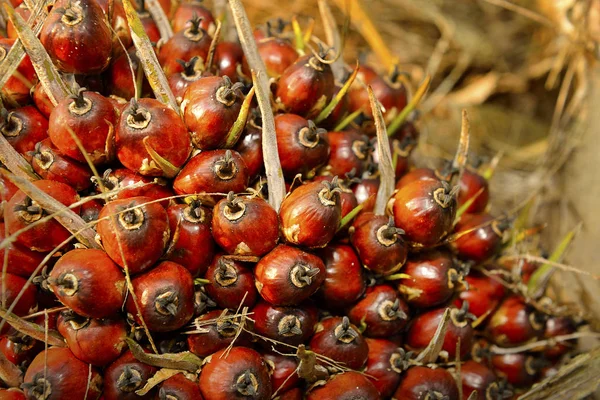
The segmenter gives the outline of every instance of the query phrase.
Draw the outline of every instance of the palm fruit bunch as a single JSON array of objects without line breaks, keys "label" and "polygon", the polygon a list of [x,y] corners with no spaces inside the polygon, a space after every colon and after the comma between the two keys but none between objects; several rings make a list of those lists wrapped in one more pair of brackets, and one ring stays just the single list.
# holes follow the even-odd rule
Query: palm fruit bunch
[{"label": "palm fruit bunch", "polygon": [[[495,400],[516,398],[539,380],[553,375],[575,348],[576,330],[586,322],[543,296],[545,270],[530,262],[504,256],[515,243],[526,242],[527,230],[518,228],[512,215],[490,215],[488,180],[494,167],[467,165],[469,123],[465,115],[456,157],[434,168],[418,168],[418,157],[410,156],[419,139],[418,105],[427,88],[427,80],[416,89],[398,67],[386,74],[367,64],[354,67],[342,62],[340,43],[322,41],[295,19],[271,21],[252,31],[239,1],[232,0],[229,21],[197,1],[59,0],[52,2],[18,1],[3,4],[6,26],[0,41],[1,117],[1,248],[0,399],[66,399],[346,399]],[[235,23],[239,39],[225,40],[220,36]]]}]

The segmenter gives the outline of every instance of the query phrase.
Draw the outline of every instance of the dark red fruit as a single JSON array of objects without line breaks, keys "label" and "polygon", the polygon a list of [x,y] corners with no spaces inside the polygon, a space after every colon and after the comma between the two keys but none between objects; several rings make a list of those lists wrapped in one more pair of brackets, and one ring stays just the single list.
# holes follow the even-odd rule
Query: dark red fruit
[{"label": "dark red fruit", "polygon": [[272,391],[271,380],[266,363],[259,353],[249,348],[243,347],[234,347],[224,356],[224,350],[215,353],[203,367],[199,381],[202,394],[205,400],[229,400],[235,398],[242,397],[247,399],[266,400],[270,399]]},{"label": "dark red fruit", "polygon": [[329,102],[333,96],[334,86],[334,78],[330,65],[320,62],[315,56],[307,55],[300,58],[283,72],[278,81],[275,96],[276,100],[286,112],[310,118],[316,116]]},{"label": "dark red fruit", "polygon": [[[462,309],[454,308],[450,309],[450,320],[447,326],[447,330],[445,335],[442,349],[447,352],[449,361],[456,359],[456,349],[458,341],[460,340],[460,358],[463,359],[468,355],[472,347],[474,331],[470,323],[476,318],[468,312],[468,303],[464,301]],[[438,308],[419,315],[413,319],[405,337],[407,345],[414,349],[420,350],[426,348],[432,339],[441,321],[446,308]]]},{"label": "dark red fruit", "polygon": [[452,229],[456,211],[456,198],[455,193],[445,181],[423,180],[408,184],[397,191],[390,201],[396,226],[404,230],[406,239],[424,246],[431,246],[436,244],[448,234]]},{"label": "dark red fruit", "polygon": [[261,256],[272,250],[276,245],[279,238],[279,224],[277,212],[264,199],[255,196],[249,197],[235,197],[233,192],[230,192],[226,199],[222,199],[215,207],[212,222],[212,232],[216,243],[228,253],[246,256]]},{"label": "dark red fruit", "polygon": [[331,317],[323,320],[317,325],[315,333],[310,342],[310,346],[311,350],[318,354],[328,357],[338,362],[342,363],[347,367],[355,370],[359,369],[366,363],[368,356],[368,346],[359,330],[355,325],[351,324],[347,317]]},{"label": "dark red fruit", "polygon": [[492,339],[496,344],[504,346],[515,346],[526,342],[534,338],[538,338],[543,334],[545,325],[545,316],[541,314],[528,305],[520,298],[516,296],[512,296],[505,299],[492,316],[488,324],[487,329]]},{"label": "dark red fruit", "polygon": [[242,64],[244,57],[242,47],[236,42],[223,41],[218,43],[214,55],[214,63],[216,67],[218,76],[228,76],[233,82],[237,81],[238,69]]},{"label": "dark red fruit", "polygon": [[478,318],[490,313],[494,311],[504,296],[505,290],[503,285],[498,281],[492,278],[472,272],[464,278],[468,290],[460,291],[459,298],[455,300],[455,306],[461,307],[463,301],[469,301],[469,311]]},{"label": "dark red fruit", "polygon": [[178,60],[182,68],[181,72],[173,73],[167,77],[169,86],[175,96],[178,100],[182,99],[188,87],[194,82],[205,76],[204,66],[201,60],[197,57],[193,57],[188,61]]},{"label": "dark red fruit", "polygon": [[408,321],[409,308],[396,291],[391,286],[385,285],[378,285],[366,289],[365,297],[358,302],[349,310],[348,315],[352,323],[358,326],[365,324],[364,335],[370,337],[389,337],[398,333],[404,328]]},{"label": "dark red fruit", "polygon": [[[38,353],[44,349],[44,344],[28,336],[20,334],[15,335],[5,335],[0,338],[0,352],[2,352],[8,361],[15,365],[20,367],[28,365]],[[0,399],[2,399],[1,394]]]},{"label": "dark red fruit", "polygon": [[546,362],[541,359],[525,353],[515,353],[513,354],[497,354],[492,356],[491,362],[495,372],[500,378],[505,378],[508,383],[514,386],[521,387],[527,387],[533,384]]},{"label": "dark red fruit", "polygon": [[7,261],[7,273],[14,274],[25,278],[29,278],[38,265],[41,263],[44,258],[45,254],[39,252],[33,251],[26,247],[16,242],[3,242],[6,238],[5,224],[0,222],[0,242],[6,245],[8,247],[0,249],[0,259],[5,260],[5,250],[8,254]]},{"label": "dark red fruit", "polygon": [[[137,86],[135,77],[130,70],[137,71],[142,68],[136,49],[132,46],[127,50],[127,54],[122,54],[111,63],[107,75],[107,88],[110,94],[129,100],[135,96]],[[142,81],[141,90],[139,94],[140,97],[147,97],[152,96],[153,92],[148,80],[143,76]]]},{"label": "dark red fruit", "polygon": [[127,325],[123,319],[94,319],[82,317],[70,310],[60,313],[57,320],[57,327],[59,332],[65,339],[69,348],[77,358],[86,363],[101,367],[109,364],[116,360],[127,347],[125,342],[128,332]]},{"label": "dark red fruit", "polygon": [[402,110],[407,105],[407,97],[406,90],[402,82],[398,79],[400,75],[398,70],[394,69],[390,75],[382,77],[378,75],[368,67],[361,66],[361,77],[364,84],[356,83],[353,88],[349,93],[350,103],[350,109],[353,111],[361,109],[365,115],[372,119],[372,111],[370,106],[369,97],[365,85],[371,86],[375,96],[381,104],[385,111],[385,115],[388,120]]},{"label": "dark red fruit", "polygon": [[239,307],[252,307],[256,302],[258,295],[255,285],[254,275],[247,265],[246,267],[240,262],[225,258],[221,255],[217,255],[207,270],[205,277],[209,282],[205,287],[207,293],[215,302],[221,308],[237,309]]},{"label": "dark red fruit", "polygon": [[376,215],[370,212],[366,212],[361,214],[356,220],[350,230],[350,239],[352,244],[356,250],[364,266],[377,274],[388,275],[395,273],[403,266],[406,261],[408,252],[407,246],[402,237],[403,231],[395,226],[392,218],[381,215]]},{"label": "dark red fruit", "polygon": [[132,100],[131,104],[122,111],[121,117],[116,129],[115,142],[119,161],[126,167],[143,175],[174,177],[186,161],[191,151],[190,138],[186,128],[177,113],[169,107],[154,99],[142,99],[138,101]]},{"label": "dark red fruit", "polygon": [[310,248],[320,248],[326,246],[333,238],[341,222],[341,204],[338,183],[334,181],[310,182],[299,187],[283,199],[279,213],[282,233],[286,240],[293,244]]},{"label": "dark red fruit", "polygon": [[214,18],[210,10],[203,6],[202,0],[187,0],[180,3],[173,15],[172,22],[174,32],[178,32],[187,28],[190,20],[195,17],[202,19],[199,27],[209,32],[214,30],[215,22]]},{"label": "dark red fruit", "polygon": [[271,379],[273,391],[278,393],[287,392],[298,386],[300,382],[300,378],[296,372],[299,363],[293,358],[285,356],[272,352],[263,353],[263,357],[270,368],[271,372]]},{"label": "dark red fruit", "polygon": [[424,399],[437,400],[445,399],[450,400],[460,400],[458,388],[453,376],[446,370],[442,368],[433,369],[422,366],[414,366],[405,371],[402,377],[401,382],[394,394],[394,399],[411,400],[426,400]]},{"label": "dark red fruit", "polygon": [[[17,237],[17,242],[32,250],[46,252],[52,250],[66,240],[71,236],[70,232],[54,219],[41,223],[37,222],[48,214],[38,203],[30,198],[23,192],[19,190],[6,205],[5,210],[5,221],[9,234],[13,234],[19,230],[27,227],[28,230]],[[80,199],[74,189],[64,183],[48,180],[38,180],[33,183],[36,187],[66,206],[68,206]],[[79,212],[80,207],[73,207],[72,209],[75,213]],[[34,228],[31,224],[35,224]]]},{"label": "dark red fruit", "polygon": [[40,40],[55,64],[62,72],[77,74],[96,74],[101,72],[109,65],[112,48],[112,34],[103,11],[99,4],[93,0],[83,0],[76,3],[65,0],[57,1],[45,21],[40,34]]},{"label": "dark red fruit", "polygon": [[[19,293],[27,283],[26,279],[16,275],[7,273],[0,277],[0,298],[6,299],[7,308],[16,300]],[[36,290],[34,285],[29,284],[27,288],[24,290],[24,294],[20,297],[12,311],[15,315],[24,316],[34,312],[37,306]],[[9,324],[5,324],[6,327]]]},{"label": "dark red fruit", "polygon": [[507,388],[505,382],[499,380],[491,369],[485,365],[472,360],[468,360],[461,365],[461,376],[463,391],[463,398],[468,398],[476,390],[478,395],[473,399],[478,400],[500,400],[508,398],[513,394]]},{"label": "dark red fruit", "polygon": [[205,30],[200,27],[201,22],[200,18],[195,17],[189,20],[185,29],[176,33],[164,43],[160,47],[158,54],[158,60],[167,75],[182,72],[183,68],[176,60],[188,60],[193,57],[198,57],[206,61],[212,39]]},{"label": "dark red fruit", "polygon": [[115,200],[105,205],[99,216],[100,221],[97,226],[97,230],[102,242],[105,251],[120,267],[127,267],[132,275],[142,272],[151,267],[162,255],[169,238],[169,230],[167,214],[163,207],[148,197],[132,197],[134,198]]},{"label": "dark red fruit", "polygon": [[17,388],[10,388],[6,389],[0,389],[0,398],[4,400],[26,400],[26,398],[24,392]]},{"label": "dark red fruit", "polygon": [[[573,321],[567,317],[549,317],[547,320],[545,325],[544,338],[552,340],[551,339],[560,335],[566,335],[574,333],[576,331],[576,327]],[[551,346],[544,351],[544,357],[551,359],[556,359],[568,352],[575,347],[576,342],[572,341],[561,341]]]},{"label": "dark red fruit", "polygon": [[331,378],[322,386],[318,386],[307,395],[307,400],[331,399],[342,400],[364,399],[367,400],[378,400],[381,398],[375,386],[362,374],[353,371],[349,371],[336,375]]},{"label": "dark red fruit", "polygon": [[[260,301],[252,310],[253,314],[255,332],[270,339],[293,345],[298,345],[306,342],[312,335],[314,331],[314,327],[317,322],[318,312],[315,306],[309,303],[301,305],[297,307],[288,307],[274,306],[264,301]],[[270,342],[266,346],[271,347]]]},{"label": "dark red fruit", "polygon": [[373,384],[384,399],[390,398],[400,382],[401,373],[408,368],[407,355],[402,348],[399,348],[397,344],[391,341],[384,339],[378,339],[366,338],[369,350],[367,363],[365,370],[367,377]]},{"label": "dark red fruit", "polygon": [[277,137],[277,147],[282,169],[285,177],[291,179],[297,174],[301,174],[304,176],[313,176],[318,167],[326,163],[329,155],[329,145],[325,136],[326,130],[319,128],[311,121],[297,115],[291,114],[280,114],[275,117],[275,125]]},{"label": "dark red fruit", "polygon": [[247,167],[247,173],[252,182],[264,169],[264,164],[262,148],[262,128],[256,125],[254,121],[249,120],[241,137],[238,141],[234,149],[238,152],[244,161]]},{"label": "dark red fruit", "polygon": [[466,214],[462,216],[455,228],[455,233],[458,237],[452,244],[459,257],[464,259],[471,260],[479,264],[497,254],[502,249],[504,233],[509,225],[506,220],[498,220],[488,214]]},{"label": "dark red fruit", "polygon": [[143,396],[138,396],[135,391],[143,388],[149,378],[155,374],[156,368],[143,363],[137,360],[130,351],[127,351],[107,368],[104,372],[104,387],[103,396],[104,400],[130,400],[153,399],[156,391],[152,390],[147,394]]},{"label": "dark red fruit", "polygon": [[32,160],[32,166],[34,171],[44,179],[51,180],[64,183],[70,186],[78,192],[88,189],[92,184],[91,178],[93,173],[88,166],[62,155],[49,139],[45,139],[37,144],[33,153]]},{"label": "dark red fruit", "polygon": [[97,399],[102,391],[102,377],[94,367],[90,369],[88,365],[76,358],[68,348],[52,347],[38,354],[27,369],[22,386],[28,399],[59,400],[69,398],[77,399],[86,397],[90,399]]},{"label": "dark red fruit", "polygon": [[[38,81],[38,79],[30,59],[26,54],[16,70],[3,86],[0,93],[2,100],[7,104],[15,106],[23,106],[31,102],[30,94],[30,90]],[[0,41],[0,63],[4,62],[16,39],[6,39],[2,38]]]},{"label": "dark red fruit", "polygon": [[149,330],[159,332],[166,332],[175,330],[180,328],[190,321],[194,312],[194,285],[192,277],[188,270],[178,264],[168,261],[164,261],[152,269],[138,276],[132,280],[137,302],[130,295],[127,299],[126,308],[128,313],[132,315],[137,323],[141,325],[143,320]]},{"label": "dark red fruit", "polygon": [[[109,200],[120,199],[126,199],[141,196],[147,197],[153,200],[165,199],[159,203],[164,207],[168,207],[170,201],[166,198],[173,196],[173,193],[166,181],[161,178],[146,177],[138,174],[126,168],[119,168],[114,171],[110,169],[105,170],[100,182],[96,182],[99,192],[101,192],[101,183],[106,190],[116,191],[116,194],[110,197]],[[127,188],[134,185],[139,186],[135,188]]]},{"label": "dark red fruit", "polygon": [[197,381],[188,379],[183,373],[179,373],[162,382],[158,394],[158,400],[203,400],[201,394],[199,385]]},{"label": "dark red fruit", "polygon": [[330,156],[328,161],[326,171],[332,175],[344,176],[354,171],[354,176],[361,176],[366,166],[367,161],[372,150],[372,146],[367,136],[357,131],[344,131],[340,132],[328,132],[327,136],[330,146]]},{"label": "dark red fruit", "polygon": [[0,109],[0,132],[16,151],[24,155],[30,152],[34,151],[36,144],[48,137],[48,121],[34,106],[25,106],[8,112],[4,109]]},{"label": "dark red fruit", "polygon": [[117,115],[113,103],[107,98],[97,93],[80,90],[77,96],[64,99],[53,109],[49,119],[48,134],[54,145],[64,154],[80,162],[87,162],[73,137],[75,135],[87,153],[92,162],[96,165],[111,161],[114,155],[112,144],[114,132],[117,122]]},{"label": "dark red fruit", "polygon": [[[125,276],[116,264],[103,251],[94,249],[76,249],[68,252],[57,261],[49,276],[48,281],[49,286],[61,302],[80,315],[93,318],[103,318],[114,316],[121,308],[125,299],[126,291],[126,285]],[[103,301],[98,301],[99,297]]]},{"label": "dark red fruit", "polygon": [[259,54],[265,65],[269,77],[277,79],[284,73],[284,71],[298,59],[298,53],[292,44],[287,40],[275,37],[268,37],[257,42],[257,47]]},{"label": "dark red fruit", "polygon": [[477,195],[473,203],[466,210],[467,213],[479,213],[484,212],[489,201],[489,192],[488,181],[482,176],[475,172],[473,172],[467,168],[464,171],[459,182],[460,189],[458,196],[458,203],[459,207],[464,204],[470,199]]},{"label": "dark red fruit", "polygon": [[297,248],[285,245],[279,245],[257,263],[255,270],[256,285],[261,297],[272,304],[280,306],[291,306],[298,305],[316,292],[325,279],[325,266],[320,258]]},{"label": "dark red fruit", "polygon": [[231,345],[240,346],[250,345],[248,335],[243,332],[236,338],[237,333],[241,330],[240,321],[240,317],[233,317],[233,312],[226,310],[213,310],[195,319],[193,324],[196,329],[189,332],[187,340],[189,350],[193,353],[202,358],[207,357],[214,353]]},{"label": "dark red fruit", "polygon": [[248,183],[248,177],[245,164],[238,152],[230,150],[214,150],[212,151],[204,151],[197,155],[191,158],[175,179],[173,183],[173,188],[177,194],[203,194],[202,198],[209,201],[215,201],[211,194],[220,193],[227,193],[231,191],[235,193],[244,191]]},{"label": "dark red fruit", "polygon": [[419,308],[428,308],[445,303],[453,294],[462,281],[462,275],[455,267],[451,256],[446,252],[436,251],[417,254],[410,257],[407,261],[402,272],[410,276],[410,278],[403,279],[399,287],[399,291],[403,294],[410,305]]},{"label": "dark red fruit", "polygon": [[340,244],[330,244],[318,253],[325,263],[325,279],[317,294],[322,300],[322,305],[328,309],[340,310],[352,304],[361,297],[365,290],[366,285],[363,273],[363,269],[357,255],[351,246]]},{"label": "dark red fruit", "polygon": [[166,253],[166,259],[182,265],[189,270],[193,277],[203,275],[214,257],[215,249],[215,244],[211,232],[212,209],[202,206],[201,202],[197,200],[192,200],[187,204],[172,204],[167,209],[171,237],[169,246]]}]

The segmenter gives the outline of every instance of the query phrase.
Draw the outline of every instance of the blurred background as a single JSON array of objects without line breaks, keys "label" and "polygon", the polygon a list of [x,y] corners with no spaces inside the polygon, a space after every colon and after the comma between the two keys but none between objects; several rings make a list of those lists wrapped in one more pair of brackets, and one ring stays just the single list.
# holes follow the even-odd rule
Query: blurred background
[{"label": "blurred background", "polygon": [[[600,38],[600,0],[409,0],[329,0],[340,30],[348,14],[351,20],[343,52],[345,62],[353,66],[358,59],[367,61],[385,73],[396,64],[405,72],[414,91],[427,73],[432,76],[431,88],[420,107],[421,138],[415,159],[420,166],[429,166],[439,157],[451,158],[458,142],[461,110],[467,108],[471,122],[471,159],[479,158],[489,161],[495,157],[501,160],[491,182],[493,214],[515,215],[528,204],[531,226],[545,225],[540,240],[541,247],[551,253],[567,232],[577,228],[578,233],[563,262],[574,269],[557,268],[553,278],[552,293],[562,302],[573,303],[596,321],[600,320],[600,254],[597,247],[600,240],[600,112],[595,112],[594,106],[600,103],[598,59]],[[313,18],[317,36],[324,37],[317,0],[294,1],[284,4],[268,0],[254,0],[246,5],[253,24],[264,24],[268,19],[298,14],[300,26],[307,26]]]}]

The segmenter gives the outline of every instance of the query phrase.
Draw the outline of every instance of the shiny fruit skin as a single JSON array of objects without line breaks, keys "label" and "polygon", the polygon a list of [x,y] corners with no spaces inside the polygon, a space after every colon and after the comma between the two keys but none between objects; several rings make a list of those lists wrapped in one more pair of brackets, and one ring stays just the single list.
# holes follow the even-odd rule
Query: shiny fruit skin
[{"label": "shiny fruit skin", "polygon": [[150,331],[167,332],[179,329],[189,322],[194,313],[193,295],[194,291],[192,277],[188,270],[178,264],[168,261],[164,261],[149,271],[135,277],[132,282],[141,312],[141,317],[131,295],[127,299],[126,308],[128,313],[132,315],[139,325],[142,319]]},{"label": "shiny fruit skin", "polygon": [[[4,260],[5,252],[8,252],[7,265],[7,271],[8,273],[17,275],[27,279],[33,273],[36,268],[42,261],[45,255],[45,253],[36,252],[16,242],[6,244],[8,244],[6,248],[0,249],[0,259]],[[0,242],[5,241],[5,224],[0,222]]]},{"label": "shiny fruit skin", "polygon": [[65,73],[84,74],[96,74],[101,72],[109,65],[112,49],[112,35],[102,9],[95,0],[83,0],[75,4],[65,0],[61,0],[56,2],[52,10],[45,21],[40,34],[40,40],[58,69]]},{"label": "shiny fruit skin", "polygon": [[[159,204],[146,197],[135,197],[131,198],[115,200],[105,205],[99,216],[100,221],[97,226],[97,230],[105,250],[110,257],[121,267],[127,267],[132,275],[140,273],[151,267],[162,255],[169,237],[169,228],[166,210]],[[143,253],[138,249],[144,249]]]},{"label": "shiny fruit skin", "polygon": [[[318,312],[316,307],[309,303],[304,303],[296,307],[290,307],[274,306],[264,301],[261,301],[252,308],[255,332],[265,337],[296,346],[306,342],[312,336],[318,316]],[[272,346],[269,343],[267,347]]]},{"label": "shiny fruit skin", "polygon": [[80,162],[87,162],[68,129],[69,127],[79,140],[90,158],[95,165],[99,165],[111,160],[113,156],[110,141],[117,123],[117,114],[114,106],[109,99],[95,92],[82,92],[75,98],[66,98],[57,104],[50,114],[48,129],[48,134],[54,145],[64,154]]},{"label": "shiny fruit skin", "polygon": [[271,379],[273,391],[278,391],[280,393],[290,391],[297,387],[301,383],[300,378],[296,372],[299,362],[293,358],[285,356],[270,351],[262,354],[265,360],[270,367],[271,371]]},{"label": "shiny fruit skin", "polygon": [[[92,318],[104,318],[113,316],[119,312],[125,299],[126,291],[125,276],[118,266],[103,251],[94,249],[75,249],[68,252],[57,261],[49,276],[49,286],[61,302],[80,315]],[[97,300],[101,298],[101,303]]]},{"label": "shiny fruit skin", "polygon": [[[114,59],[111,63],[107,73],[107,82],[106,87],[108,93],[128,100],[134,97],[136,92],[136,83],[131,73],[130,67],[135,71],[142,67],[134,45],[127,50],[127,54],[122,54]],[[153,91],[147,79],[143,76],[140,97],[148,97],[153,95]]]},{"label": "shiny fruit skin", "polygon": [[459,207],[476,195],[481,189],[481,192],[470,206],[466,210],[467,213],[479,213],[484,212],[488,204],[490,195],[488,181],[481,175],[466,168],[463,173],[459,182],[460,189],[458,196],[458,201]]},{"label": "shiny fruit skin", "polygon": [[[103,185],[107,190],[116,191],[117,193],[109,198],[110,200],[119,199],[124,199],[142,196],[155,200],[166,199],[158,203],[166,208],[170,204],[167,198],[173,196],[173,192],[165,180],[158,178],[147,177],[136,173],[126,168],[119,168],[114,170],[106,169],[101,180]],[[101,192],[100,187],[100,183],[96,182],[99,192]],[[140,186],[135,188],[127,188],[136,184]]]},{"label": "shiny fruit skin", "polygon": [[175,11],[172,18],[173,31],[176,32],[182,31],[187,28],[191,19],[195,16],[201,18],[200,27],[206,31],[210,31],[214,28],[215,22],[214,18],[210,10],[205,7],[202,3],[194,0],[190,0],[181,2]]},{"label": "shiny fruit skin", "polygon": [[203,60],[207,60],[208,53],[212,39],[205,30],[200,27],[201,20],[192,18],[185,29],[176,33],[160,46],[158,54],[158,60],[164,70],[166,75],[182,72],[184,68],[175,60],[188,60],[195,56],[199,57]]},{"label": "shiny fruit skin", "polygon": [[499,390],[498,379],[494,372],[490,368],[485,365],[472,360],[468,360],[461,365],[461,377],[463,389],[463,398],[466,398],[472,394],[472,392],[477,391],[477,395],[474,400],[486,400],[491,397],[493,400],[492,391],[495,390]]},{"label": "shiny fruit skin", "polygon": [[414,366],[405,371],[402,377],[401,382],[392,399],[401,400],[420,400],[425,399],[428,392],[438,392],[443,396],[447,396],[447,400],[459,400],[459,394],[457,385],[452,375],[446,370],[442,368],[432,369],[422,366]]},{"label": "shiny fruit skin", "polygon": [[264,171],[264,162],[262,148],[262,128],[257,126],[251,121],[249,121],[246,126],[245,130],[234,148],[240,155],[243,159],[247,167],[247,173],[251,181],[254,181],[256,177]]},{"label": "shiny fruit skin", "polygon": [[315,388],[307,395],[307,400],[351,400],[355,399],[374,400],[378,400],[382,398],[379,394],[375,386],[363,375],[357,372],[349,371],[334,376],[327,381],[324,385]]},{"label": "shiny fruit skin", "polygon": [[366,327],[362,333],[368,337],[373,337],[386,338],[392,336],[401,332],[406,325],[409,319],[409,309],[406,303],[402,300],[397,292],[391,286],[385,285],[377,285],[368,288],[363,299],[359,301],[348,311],[348,315],[352,323],[358,326],[364,323]]},{"label": "shiny fruit skin", "polygon": [[270,399],[272,393],[271,380],[266,363],[259,353],[249,348],[243,347],[233,347],[226,357],[221,357],[224,350],[215,353],[203,367],[199,381],[202,394],[205,400],[228,400],[240,397],[249,399],[264,400]]},{"label": "shiny fruit skin", "polygon": [[464,214],[455,227],[455,234],[461,235],[451,244],[460,258],[473,261],[479,264],[494,256],[502,249],[503,241],[503,228],[498,220],[488,214],[485,213],[481,214]]},{"label": "shiny fruit skin", "polygon": [[316,292],[325,279],[325,266],[320,258],[297,248],[286,245],[279,245],[258,262],[255,269],[256,286],[262,298],[274,305],[283,306],[294,306],[299,304]]},{"label": "shiny fruit skin", "polygon": [[495,310],[504,296],[505,290],[501,283],[489,277],[472,272],[465,278],[465,282],[468,286],[468,290],[464,290],[459,293],[458,299],[456,299],[454,304],[458,307],[462,306],[463,301],[469,301],[469,311],[477,317],[481,317],[486,314],[491,313]]},{"label": "shiny fruit skin", "polygon": [[209,266],[204,278],[211,282],[204,286],[209,297],[214,300],[217,305],[222,308],[236,309],[239,307],[253,307],[258,298],[258,293],[256,289],[254,275],[248,265],[234,260],[228,260],[221,255],[217,255]]},{"label": "shiny fruit skin", "polygon": [[269,77],[277,79],[283,74],[285,70],[297,60],[299,56],[293,45],[287,40],[275,37],[268,37],[257,42],[257,47],[259,54],[265,65]]},{"label": "shiny fruit skin", "polygon": [[153,367],[136,360],[132,353],[128,350],[115,361],[106,368],[104,372],[104,383],[103,400],[140,400],[145,399],[149,400],[154,398],[156,390],[152,390],[147,394],[143,396],[138,396],[135,391],[141,389],[152,376],[156,373],[157,369]]},{"label": "shiny fruit skin", "polygon": [[357,370],[361,368],[366,363],[368,356],[368,346],[364,338],[357,327],[349,322],[347,317],[330,317],[322,320],[317,326],[315,333],[310,341],[310,346],[311,350],[317,353],[330,358],[340,363],[344,363],[346,367]]},{"label": "shiny fruit skin", "polygon": [[502,378],[505,378],[508,383],[517,387],[527,387],[532,385],[535,381],[540,372],[541,368],[537,364],[541,362],[541,359],[536,359],[535,356],[525,353],[516,353],[514,354],[497,354],[492,356],[491,361],[492,366],[496,375]]},{"label": "shiny fruit skin", "polygon": [[360,177],[364,170],[371,151],[371,148],[368,137],[357,131],[347,131],[337,132],[333,131],[327,133],[327,138],[330,145],[330,155],[327,166],[328,173],[332,175],[344,176],[354,170],[354,175]]},{"label": "shiny fruit skin", "polygon": [[364,277],[364,272],[357,254],[351,246],[339,243],[334,244],[330,244],[318,252],[325,264],[325,280],[316,295],[322,300],[322,304],[326,309],[340,310],[356,302],[362,295],[366,289],[366,285]]},{"label": "shiny fruit skin", "polygon": [[214,59],[215,66],[217,67],[217,75],[220,76],[226,75],[235,83],[238,79],[237,72],[238,66],[241,66],[244,58],[242,47],[236,42],[222,41],[217,44],[215,52]]},{"label": "shiny fruit skin", "polygon": [[35,145],[48,137],[48,121],[34,106],[24,106],[11,111],[5,116],[1,114],[0,123],[0,132],[16,151],[27,157],[26,154],[35,150]]},{"label": "shiny fruit skin", "polygon": [[511,296],[506,298],[491,317],[487,326],[487,330],[496,344],[504,346],[514,346],[522,344],[532,339],[540,337],[544,331],[544,323],[540,320],[543,316],[539,314],[531,307],[525,304],[523,300],[516,296]]},{"label": "shiny fruit skin", "polygon": [[[18,243],[32,250],[44,252],[50,251],[59,245],[70,237],[71,233],[58,222],[55,218],[37,225],[37,221],[47,214],[37,203],[33,201],[23,192],[19,190],[10,200],[6,205],[5,210],[5,223],[8,228],[9,234],[13,234],[17,231],[36,222],[36,226],[21,234],[17,238]],[[36,187],[52,197],[66,206],[68,206],[80,199],[74,189],[64,183],[48,180],[38,180],[33,183]],[[79,212],[80,206],[71,208],[75,213]]]},{"label": "shiny fruit skin", "polygon": [[198,329],[187,336],[187,343],[190,351],[200,357],[205,358],[231,345],[236,346],[245,346],[250,345],[248,335],[243,332],[233,341],[239,328],[239,319],[232,318],[233,312],[218,309],[211,311],[196,318],[193,323]]}]

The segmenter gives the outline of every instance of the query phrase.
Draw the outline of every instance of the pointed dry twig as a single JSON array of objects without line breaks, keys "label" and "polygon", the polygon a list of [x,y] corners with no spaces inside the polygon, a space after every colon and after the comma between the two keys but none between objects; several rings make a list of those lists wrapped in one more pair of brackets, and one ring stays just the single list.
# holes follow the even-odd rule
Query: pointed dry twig
[{"label": "pointed dry twig", "polygon": [[[334,49],[340,53],[342,50],[342,37],[338,29],[335,18],[330,8],[327,0],[318,0],[318,6],[325,33],[326,40],[329,47]],[[342,58],[340,56],[331,66],[335,79],[340,81],[344,74],[344,67]]]},{"label": "pointed dry twig", "polygon": [[369,85],[367,89],[377,132],[377,148],[379,159],[380,183],[378,190],[374,208],[375,215],[384,215],[387,202],[391,196],[395,188],[395,171],[393,165],[388,136],[386,131],[385,122],[379,103],[374,94],[372,89]]},{"label": "pointed dry twig", "polygon": [[202,360],[197,356],[189,351],[173,354],[154,354],[146,353],[140,345],[131,338],[126,338],[125,340],[135,358],[140,361],[146,364],[162,368],[167,368],[171,369],[184,370],[192,372],[196,372],[200,370],[202,365]]},{"label": "pointed dry twig", "polygon": [[450,317],[450,310],[451,309],[447,308],[444,313],[438,327],[435,332],[433,337],[427,347],[416,357],[415,361],[420,362],[426,364],[435,362],[442,348]]},{"label": "pointed dry twig", "polygon": [[166,41],[173,36],[173,31],[170,22],[161,5],[157,0],[145,0],[145,6],[148,11],[151,15],[156,24],[160,34],[162,40]]}]

